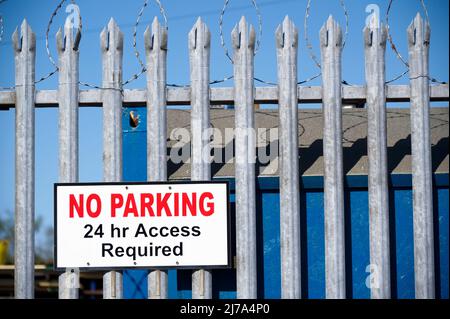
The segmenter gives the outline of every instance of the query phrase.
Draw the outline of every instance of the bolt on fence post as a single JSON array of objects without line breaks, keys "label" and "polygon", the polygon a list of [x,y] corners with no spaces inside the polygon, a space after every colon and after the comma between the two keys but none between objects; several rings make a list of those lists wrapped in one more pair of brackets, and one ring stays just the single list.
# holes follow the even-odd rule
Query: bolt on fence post
[{"label": "bolt on fence post", "polygon": [[256,235],[255,166],[256,144],[254,130],[254,67],[255,32],[253,26],[248,26],[245,17],[241,17],[239,24],[235,26],[231,34],[234,51],[234,76],[235,88],[234,92],[235,110],[235,147],[236,151],[235,158],[236,202],[236,241],[237,299],[252,299],[257,298]]},{"label": "bolt on fence post", "polygon": [[428,22],[424,21],[419,12],[407,30],[409,51],[411,111],[411,135],[413,198],[414,249],[415,293],[416,299],[435,299],[434,237],[433,228],[433,201],[432,178],[431,150],[429,116],[429,94],[429,58],[430,28]]},{"label": "bolt on fence post", "polygon": [[372,23],[363,29],[365,49],[365,65],[368,127],[368,145],[369,171],[368,175],[369,183],[369,211],[370,263],[374,268],[374,280],[371,284],[371,299],[389,299],[391,295],[390,270],[389,207],[389,198],[387,152],[386,105],[385,74],[385,57],[387,30],[384,25],[378,25],[378,21],[373,18]]},{"label": "bolt on fence post", "polygon": [[35,85],[35,67],[36,41],[35,34],[25,19],[20,26],[20,34],[17,28],[12,37],[15,61],[15,89],[16,99],[15,166],[16,187],[15,192],[15,250],[14,254],[15,268],[14,280],[15,298],[20,299],[34,299],[34,220],[35,198]]},{"label": "bolt on fence post", "polygon": [[[101,40],[102,57],[103,65],[103,87],[102,91],[103,113],[103,173],[105,182],[117,182],[122,181],[122,76],[123,42],[123,35],[113,18],[111,18],[107,27],[103,29],[100,36]],[[103,278],[103,297],[106,299],[121,299],[123,295],[122,278],[121,272],[117,271],[110,271],[105,274]]]},{"label": "bolt on fence post", "polygon": [[341,87],[342,30],[331,15],[320,31],[320,43],[322,59],[322,78],[323,86],[322,90],[323,108],[323,145],[324,167],[324,213],[325,235],[325,264],[326,286],[326,298],[333,299],[342,299],[346,297],[345,252],[344,207],[343,157],[342,144],[342,110]]},{"label": "bolt on fence post", "polygon": [[[211,181],[211,171],[209,159],[210,151],[209,131],[210,125],[210,119],[209,115],[210,101],[209,85],[210,79],[210,32],[207,26],[199,17],[189,34],[190,69],[191,85],[191,145],[192,150],[191,155],[191,180],[196,181]],[[192,272],[192,299],[208,299],[212,298],[212,282],[211,271],[200,269]]]},{"label": "bolt on fence post", "polygon": [[301,279],[300,214],[300,192],[298,146],[298,104],[297,71],[298,41],[298,30],[290,19],[286,16],[283,22],[276,30],[276,38],[278,65],[278,79],[280,142],[280,235],[281,257],[281,291],[283,299],[296,299],[301,298]]},{"label": "bolt on fence post", "polygon": [[[78,126],[79,122],[78,110],[79,94],[79,52],[78,47],[81,36],[81,32],[78,28],[74,36],[72,21],[67,20],[64,27],[64,33],[60,28],[56,34],[56,38],[59,61],[59,87],[58,91],[59,109],[59,181],[63,183],[74,183],[78,182],[78,168],[79,154],[78,150],[79,142]],[[77,299],[79,295],[79,272],[68,270],[59,276],[59,299]]]},{"label": "bolt on fence post", "polygon": [[[148,181],[167,181],[167,119],[166,104],[167,42],[167,29],[159,23],[158,19],[155,16],[151,28],[147,27],[144,36],[147,66],[147,177]],[[166,270],[152,270],[148,276],[148,296],[152,299],[166,299],[168,296],[168,275]]]}]

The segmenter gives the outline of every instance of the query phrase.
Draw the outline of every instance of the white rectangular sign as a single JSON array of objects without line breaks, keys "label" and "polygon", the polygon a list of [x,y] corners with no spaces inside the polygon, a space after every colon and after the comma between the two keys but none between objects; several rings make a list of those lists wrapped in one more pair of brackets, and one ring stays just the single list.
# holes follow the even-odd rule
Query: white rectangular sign
[{"label": "white rectangular sign", "polygon": [[194,268],[230,267],[229,239],[228,183],[224,182],[190,182],[188,183],[121,183],[55,184],[55,269],[72,268],[90,268],[101,269],[142,267],[147,268],[173,267]]}]

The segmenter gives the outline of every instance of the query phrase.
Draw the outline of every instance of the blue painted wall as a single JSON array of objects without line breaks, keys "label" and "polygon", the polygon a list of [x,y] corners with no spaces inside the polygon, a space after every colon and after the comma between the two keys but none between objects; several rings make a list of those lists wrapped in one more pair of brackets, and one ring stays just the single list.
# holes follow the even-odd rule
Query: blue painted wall
[{"label": "blue painted wall", "polygon": [[[392,268],[393,298],[414,298],[414,265],[411,175],[392,175],[390,189]],[[303,296],[314,299],[325,297],[323,183],[323,177],[304,177],[302,181],[301,203],[302,207],[302,266]],[[370,292],[365,283],[368,275],[365,268],[369,263],[369,237],[367,176],[346,177],[346,242],[347,290],[349,298],[370,298]],[[260,178],[257,183],[258,191],[257,197],[258,275],[258,297],[263,298],[281,298],[280,274],[279,225],[279,205],[278,178]],[[449,251],[449,206],[448,175],[435,175],[434,199],[435,229],[436,243],[437,297],[449,298],[449,269],[448,265]],[[146,118],[145,108],[131,108],[124,111],[123,124],[124,134],[123,143],[124,181],[146,181],[146,133],[145,120],[141,121],[137,128],[130,127],[128,112],[133,111],[142,119]],[[213,298],[236,298],[235,269],[213,270]],[[147,272],[142,270],[125,270],[124,275],[124,298],[147,298]],[[169,273],[169,298],[191,298],[191,271],[184,270],[180,271],[172,270]],[[234,181],[231,179],[231,191],[232,225],[234,225]]]}]

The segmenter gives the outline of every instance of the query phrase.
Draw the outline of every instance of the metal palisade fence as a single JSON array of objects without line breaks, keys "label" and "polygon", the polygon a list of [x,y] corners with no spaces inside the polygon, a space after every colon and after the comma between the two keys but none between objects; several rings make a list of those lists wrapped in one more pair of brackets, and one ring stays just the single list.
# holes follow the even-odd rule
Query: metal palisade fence
[{"label": "metal palisade fence", "polygon": [[[103,67],[103,86],[79,91],[79,47],[81,27],[74,32],[70,20],[57,34],[59,87],[55,90],[36,91],[35,68],[36,42],[35,35],[26,20],[13,35],[15,66],[15,89],[0,91],[0,108],[16,108],[16,163],[15,298],[34,298],[34,207],[35,107],[59,107],[59,178],[61,182],[78,182],[78,107],[85,105],[103,106],[103,161],[105,182],[122,181],[122,106],[147,104],[147,177],[149,181],[167,181],[167,105],[191,105],[192,161],[191,180],[211,180],[211,167],[204,154],[209,154],[209,137],[202,133],[209,128],[210,106],[214,104],[235,104],[236,251],[237,298],[257,298],[257,267],[256,244],[255,163],[254,104],[275,103],[279,104],[280,176],[280,233],[282,298],[301,298],[300,209],[300,190],[298,148],[298,103],[323,103],[323,130],[326,298],[346,298],[344,198],[344,183],[342,141],[342,105],[349,102],[367,104],[368,117],[369,195],[370,225],[370,261],[379,267],[380,285],[371,289],[372,298],[391,298],[386,112],[386,102],[410,101],[411,117],[414,235],[415,298],[434,298],[435,285],[432,178],[429,114],[430,101],[449,101],[449,88],[447,84],[430,85],[429,64],[430,26],[418,13],[407,29],[410,85],[388,85],[385,76],[385,53],[388,29],[375,19],[365,27],[362,34],[365,50],[366,85],[343,85],[341,68],[343,33],[337,22],[330,16],[320,31],[322,86],[301,86],[297,78],[298,29],[287,16],[275,32],[278,67],[278,86],[255,87],[254,75],[255,31],[243,16],[231,33],[234,87],[210,88],[210,33],[206,24],[199,18],[188,35],[189,45],[191,82],[189,87],[168,86],[166,79],[168,31],[156,18],[145,32],[145,63],[147,86],[143,89],[124,89],[122,76],[123,50],[123,33],[112,18],[100,35]],[[199,269],[192,273],[193,298],[212,298],[212,275],[210,271]],[[152,270],[148,276],[149,298],[168,298],[168,278],[166,270]],[[59,298],[78,298],[78,271],[69,269],[59,279]],[[103,285],[104,298],[123,298],[121,271],[112,271],[104,274]]]}]

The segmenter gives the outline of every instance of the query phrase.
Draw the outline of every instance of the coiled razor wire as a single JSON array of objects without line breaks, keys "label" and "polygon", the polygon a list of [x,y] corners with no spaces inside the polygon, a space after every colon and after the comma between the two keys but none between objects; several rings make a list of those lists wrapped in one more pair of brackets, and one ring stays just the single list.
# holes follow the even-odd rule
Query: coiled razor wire
[{"label": "coiled razor wire", "polygon": [[[59,67],[53,58],[49,48],[49,36],[52,24],[54,19],[63,5],[67,0],[61,0],[51,15],[47,26],[45,39],[46,45],[46,49],[48,58],[55,68],[54,70],[45,76],[36,81],[35,84],[39,83],[49,78],[59,71]],[[79,81],[78,84],[87,87],[95,89],[106,90],[115,90],[120,91],[123,95],[123,90],[114,88],[106,88],[91,84],[85,82]],[[82,32],[82,19],[81,12],[78,14],[79,32]],[[70,0],[71,4],[76,4],[74,0]]]},{"label": "coiled razor wire", "polygon": [[[132,82],[140,77],[144,73],[147,71],[146,67],[140,57],[140,54],[137,48],[137,29],[144,12],[149,3],[149,0],[145,0],[143,5],[139,11],[134,27],[133,34],[133,47],[135,56],[141,68],[141,70],[126,81],[121,85],[124,86]],[[159,8],[161,14],[164,20],[164,27],[168,30],[168,23],[166,13],[164,8],[160,0],[155,0],[155,1]]]},{"label": "coiled razor wire", "polygon": [[[143,5],[139,11],[134,27],[133,34],[133,46],[135,57],[136,57],[141,68],[139,72],[135,74],[129,79],[122,84],[124,86],[139,78],[141,75],[147,71],[146,67],[140,57],[140,53],[137,49],[137,29],[144,12],[149,3],[149,0],[145,0]],[[233,61],[226,48],[224,39],[223,34],[223,18],[228,5],[230,0],[225,0],[224,6],[221,12],[219,23],[220,34],[221,40],[221,44],[223,48],[228,59],[233,63]],[[257,5],[256,0],[251,0],[254,7],[257,13],[259,24],[259,38],[257,39],[255,53],[259,50],[260,44],[260,39],[262,36],[262,17],[258,6]],[[164,20],[166,30],[168,27],[168,21],[166,13],[164,8],[160,0],[155,0],[155,1],[159,8],[161,14]],[[233,76],[227,76],[222,79],[210,81],[211,85],[224,82],[233,79]],[[168,83],[167,86],[171,87],[184,88],[188,87],[191,85],[173,84]],[[272,84],[273,83],[262,81],[264,80],[255,79],[268,84]]]},{"label": "coiled razor wire", "polygon": [[[0,15],[0,42],[2,41],[4,32],[4,25],[3,16]],[[0,0],[0,4],[1,4],[7,0]]]},{"label": "coiled razor wire", "polygon": [[[46,75],[42,77],[37,81],[34,83],[36,84],[44,81],[49,78],[55,74],[59,71],[59,67],[53,58],[49,48],[49,36],[52,24],[54,19],[63,5],[67,0],[61,0],[51,15],[47,26],[45,38],[45,43],[47,55],[49,60],[54,67],[54,70],[50,72]],[[82,19],[81,14],[78,14],[78,21],[79,26],[78,28],[80,33],[82,30]],[[75,0],[71,0],[70,2],[75,5]]]},{"label": "coiled razor wire", "polygon": [[[400,79],[408,73],[409,73],[409,64],[403,57],[398,50],[393,40],[392,35],[390,32],[389,16],[391,9],[394,0],[389,0],[388,9],[387,7],[386,15],[387,37],[391,47],[397,57],[402,63],[406,68],[406,70],[385,83],[388,84],[396,81]],[[425,17],[427,24],[430,24],[429,16],[427,8],[425,4],[424,0],[420,0],[420,3],[424,12]],[[446,82],[440,81],[436,79],[429,76],[418,76],[421,77],[427,77],[431,82],[436,83],[443,84],[447,84]],[[410,78],[411,80],[415,78]]]},{"label": "coiled razor wire", "polygon": [[[141,69],[138,73],[136,73],[127,80],[123,82],[120,89],[116,88],[107,88],[92,84],[80,81],[79,84],[86,87],[94,89],[107,90],[119,91],[123,94],[123,86],[124,86],[138,79],[141,75],[147,71],[146,67],[140,57],[140,54],[137,48],[137,30],[146,7],[149,5],[149,0],[145,0],[144,3],[140,9],[134,26],[133,33],[133,47],[135,56],[137,59]],[[164,21],[164,26],[167,30],[168,26],[168,22],[166,13],[164,8],[160,0],[155,0],[156,4],[158,5],[159,9]],[[170,86],[185,87],[181,85],[180,86],[167,84]],[[81,14],[80,17],[81,20]]]},{"label": "coiled razor wire", "polygon": [[[234,62],[231,56],[230,55],[225,42],[223,32],[223,21],[225,13],[229,4],[230,0],[225,0],[224,5],[221,11],[219,19],[219,33],[220,37],[221,45],[227,58],[231,61],[232,65]],[[256,55],[260,48],[260,43],[262,36],[262,16],[259,8],[256,2],[256,0],[251,0],[252,4],[255,9],[258,19],[258,36],[256,39],[256,43],[254,53]]]},{"label": "coiled razor wire", "polygon": [[[321,65],[318,59],[313,50],[313,47],[309,38],[308,31],[308,20],[310,16],[312,0],[308,0],[305,12],[304,23],[304,38],[309,55],[312,60],[317,67],[321,70]],[[349,29],[349,14],[345,4],[344,0],[339,0],[339,3],[343,11],[345,19],[345,28],[342,45],[342,48],[344,48],[347,40]],[[321,72],[311,77],[301,81],[297,84],[303,84],[311,81],[321,76]],[[341,82],[346,85],[351,85],[345,80]]]},{"label": "coiled razor wire", "polygon": [[[393,2],[393,0],[390,0],[387,8],[386,15],[386,16],[387,38],[390,44],[391,48],[394,52],[397,57],[402,63],[406,68],[406,70],[392,79],[387,81],[386,84],[388,84],[396,81],[400,79],[409,72],[409,65],[408,63],[403,57],[398,50],[393,40],[392,35],[390,32],[389,16],[390,12]],[[427,22],[428,22],[428,15],[423,1],[421,1],[421,3],[424,9],[425,9]]]},{"label": "coiled razor wire", "polygon": [[[3,18],[0,14],[0,42],[2,41],[4,32],[4,23]],[[12,90],[16,87],[4,87],[0,86],[0,91]],[[6,1],[7,0],[0,0],[0,4]]]},{"label": "coiled razor wire", "polygon": [[234,76],[229,76],[222,79],[216,80],[211,81],[210,84],[210,85],[220,83],[225,82],[234,78]]},{"label": "coiled razor wire", "polygon": [[[55,69],[47,75],[43,77],[34,83],[41,82],[49,78],[59,71],[59,67],[53,58],[50,51],[49,46],[49,36],[52,24],[54,19],[63,5],[67,0],[61,0],[55,9],[52,13],[47,26],[45,39],[46,41],[46,49],[49,60],[54,65]],[[79,81],[78,84],[82,86],[88,87],[93,89],[106,90],[110,90],[119,91],[123,94],[123,89],[111,88],[106,88],[96,85],[85,82]],[[78,15],[79,32],[82,32],[82,17],[80,11]],[[71,4],[76,4],[74,0],[70,0]]]}]

